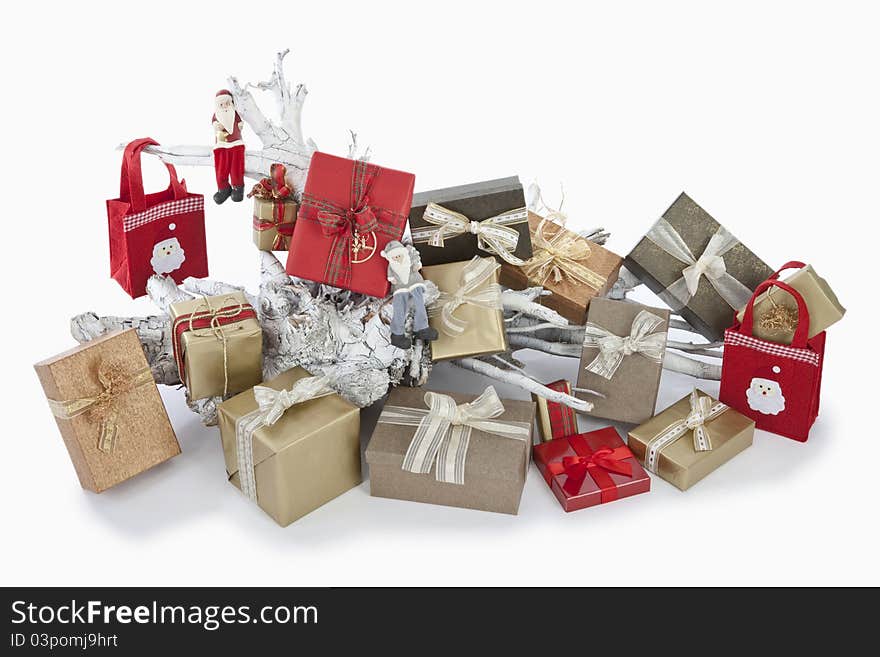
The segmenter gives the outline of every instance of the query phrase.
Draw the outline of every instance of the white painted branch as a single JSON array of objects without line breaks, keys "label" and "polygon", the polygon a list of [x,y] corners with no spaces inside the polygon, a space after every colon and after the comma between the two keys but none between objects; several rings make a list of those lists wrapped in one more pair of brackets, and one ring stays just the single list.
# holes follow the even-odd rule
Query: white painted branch
[{"label": "white painted branch", "polygon": [[663,368],[669,370],[706,380],[720,380],[721,376],[721,365],[697,360],[675,352],[667,351],[664,357]]},{"label": "white painted branch", "polygon": [[539,304],[529,299],[529,296],[522,291],[508,290],[504,290],[502,294],[502,304],[505,312],[521,313],[533,317],[537,318],[545,322],[559,326],[563,326],[568,325],[568,321],[555,311]]},{"label": "white painted branch", "polygon": [[526,349],[531,349],[554,355],[577,358],[581,355],[582,348],[581,344],[569,344],[544,340],[528,335],[516,333],[512,334],[508,333],[508,340],[510,345],[513,350]]}]

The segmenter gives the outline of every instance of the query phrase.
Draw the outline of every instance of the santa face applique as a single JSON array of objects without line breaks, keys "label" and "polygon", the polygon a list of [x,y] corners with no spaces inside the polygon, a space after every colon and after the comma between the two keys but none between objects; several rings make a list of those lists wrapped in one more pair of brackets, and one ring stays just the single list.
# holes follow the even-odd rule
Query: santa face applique
[{"label": "santa face applique", "polygon": [[771,368],[762,368],[751,380],[749,387],[746,391],[747,402],[751,409],[766,415],[776,415],[785,409],[785,398],[778,379],[781,369],[778,365]]},{"label": "santa face applique", "polygon": [[154,245],[152,257],[150,263],[153,269],[156,274],[166,274],[175,271],[181,267],[185,259],[185,253],[177,238],[173,237],[159,242]]}]

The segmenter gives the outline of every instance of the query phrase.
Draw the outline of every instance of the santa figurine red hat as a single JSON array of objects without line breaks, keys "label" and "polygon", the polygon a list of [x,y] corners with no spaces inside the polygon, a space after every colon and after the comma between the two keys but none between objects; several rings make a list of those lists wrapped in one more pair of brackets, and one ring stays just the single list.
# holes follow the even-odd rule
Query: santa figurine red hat
[{"label": "santa figurine red hat", "polygon": [[234,202],[241,202],[244,197],[244,180],[245,148],[241,133],[244,124],[235,107],[233,94],[228,89],[222,89],[215,94],[215,109],[212,120],[215,136],[215,143],[213,152],[216,178],[218,191],[213,196],[215,203],[221,204],[231,197]]}]

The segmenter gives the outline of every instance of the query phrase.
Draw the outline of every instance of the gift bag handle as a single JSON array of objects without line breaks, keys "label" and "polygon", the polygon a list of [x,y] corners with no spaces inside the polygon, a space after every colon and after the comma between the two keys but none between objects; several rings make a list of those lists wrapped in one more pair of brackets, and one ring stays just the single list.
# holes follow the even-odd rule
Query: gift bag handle
[{"label": "gift bag handle", "polygon": [[[151,138],[140,138],[129,143],[124,151],[120,183],[120,199],[129,203],[133,212],[137,213],[145,210],[146,206],[141,167],[141,152],[147,146],[160,144]],[[184,198],[187,194],[184,184],[179,181],[174,166],[169,163],[164,163],[169,173],[170,183],[169,187],[175,200]]]},{"label": "gift bag handle", "polygon": [[798,261],[789,261],[784,264],[769,277],[769,280],[777,280],[782,272],[788,269],[801,269],[807,266],[805,263]]},{"label": "gift bag handle", "polygon": [[776,287],[789,293],[796,300],[798,312],[798,324],[795,330],[791,346],[797,348],[806,348],[810,321],[808,308],[801,294],[791,286],[781,281],[771,278],[758,285],[745,308],[741,325],[741,331],[744,335],[752,336],[753,324],[753,314],[755,300],[762,292],[772,287]]}]

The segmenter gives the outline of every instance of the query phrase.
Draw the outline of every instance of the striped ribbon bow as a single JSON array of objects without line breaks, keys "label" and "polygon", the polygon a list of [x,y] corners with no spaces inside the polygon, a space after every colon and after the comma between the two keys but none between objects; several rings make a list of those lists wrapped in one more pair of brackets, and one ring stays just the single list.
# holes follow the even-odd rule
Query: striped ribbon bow
[{"label": "striped ribbon bow", "polygon": [[428,314],[433,317],[440,316],[440,329],[448,336],[455,337],[464,333],[468,326],[468,322],[455,316],[455,311],[465,303],[487,309],[501,310],[501,286],[497,283],[486,284],[501,265],[492,258],[482,258],[476,255],[462,270],[459,287],[453,292],[441,291],[436,301],[429,306]]},{"label": "striped ribbon bow", "polygon": [[436,247],[443,247],[446,239],[469,233],[476,235],[478,249],[498,256],[508,263],[517,266],[523,265],[524,261],[513,254],[518,244],[519,233],[509,226],[528,223],[528,210],[524,207],[516,208],[481,221],[470,220],[466,215],[449,209],[435,203],[429,203],[422,218],[432,225],[411,230],[413,242],[417,244],[424,243]]},{"label": "striped ribbon bow", "polygon": [[[567,275],[571,280],[599,290],[606,284],[607,278],[586,267],[582,262],[590,259],[592,251],[588,240],[566,229],[564,215],[555,211],[552,216],[560,218],[558,222],[551,221],[551,215],[542,219],[532,237],[532,243],[534,251],[532,258],[525,262],[522,267],[524,272],[528,278],[543,286],[551,276],[555,283],[560,283]],[[556,223],[558,230],[549,238],[545,233],[546,225]]]},{"label": "striped ribbon bow", "polygon": [[413,408],[394,406],[386,406],[378,419],[379,423],[401,426],[415,426],[416,430],[404,457],[402,469],[414,473],[429,473],[436,463],[435,478],[440,482],[463,485],[468,446],[472,429],[506,438],[527,441],[531,434],[531,424],[509,421],[494,421],[506,411],[493,386],[489,386],[474,401],[458,405],[451,396],[434,392],[427,392],[424,397],[427,408]]},{"label": "striped ribbon bow", "polygon": [[608,379],[612,378],[625,357],[635,353],[658,364],[662,362],[666,341],[666,331],[655,331],[664,321],[661,317],[642,309],[634,319],[628,336],[621,337],[594,323],[587,323],[585,329],[584,347],[598,348],[599,352],[592,361],[586,366],[586,370]]}]

